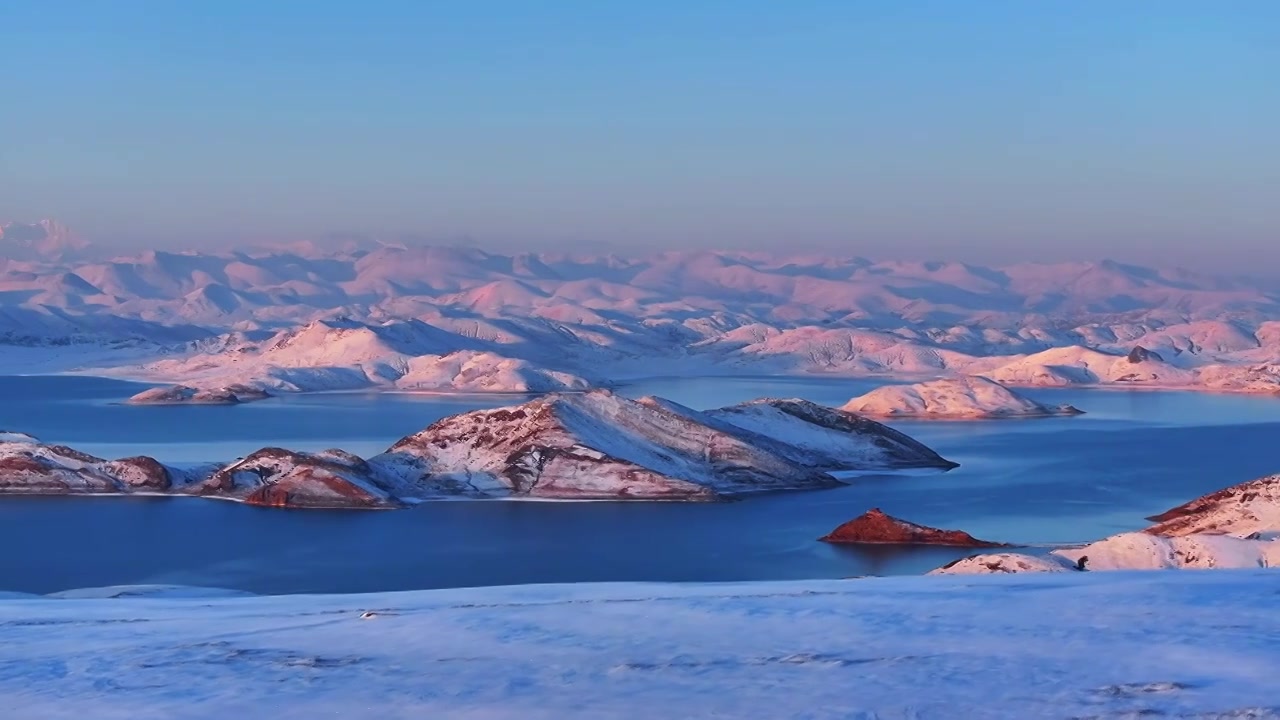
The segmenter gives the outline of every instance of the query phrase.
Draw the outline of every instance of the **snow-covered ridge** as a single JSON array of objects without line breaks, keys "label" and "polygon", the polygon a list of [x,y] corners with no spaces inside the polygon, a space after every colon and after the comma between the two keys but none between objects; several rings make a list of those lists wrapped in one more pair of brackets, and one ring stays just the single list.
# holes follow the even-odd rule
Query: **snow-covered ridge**
[{"label": "snow-covered ridge", "polygon": [[[651,498],[705,498],[763,491],[828,487],[839,484],[827,471],[869,468],[922,467],[950,468],[954,465],[917,442],[882,425],[826,408],[803,414],[798,410],[821,408],[805,401],[765,401],[703,413],[660,398],[627,399],[604,390],[582,394],[546,396],[515,407],[476,411],[441,420],[420,433],[407,437],[371,461],[399,469],[400,475],[429,484],[404,491],[413,495],[447,491],[484,495],[511,493],[547,497]],[[769,426],[760,413],[771,417],[778,432],[766,434]]]},{"label": "snow-covered ridge", "polygon": [[163,465],[148,457],[135,457],[113,460],[98,458],[62,445],[43,444],[33,437],[24,433],[0,432],[0,494],[37,495],[149,493],[167,492],[183,486],[190,478],[186,473]]},{"label": "snow-covered ridge", "polygon": [[704,414],[659,398],[627,399],[604,390],[584,393],[548,395],[516,406],[470,412],[446,418],[398,442],[382,454],[366,459],[336,449],[312,454],[267,447],[235,462],[198,471],[179,471],[144,456],[111,462],[56,445],[47,445],[21,433],[0,433],[0,494],[124,494],[136,492],[222,498],[271,507],[316,508],[390,508],[441,497],[537,497],[567,499],[711,499],[766,491],[817,489],[841,484],[830,471],[955,466],[910,437],[858,416],[800,401],[760,401]]},{"label": "snow-covered ridge", "polygon": [[[59,356],[56,368],[183,384],[205,392],[236,384],[279,392],[354,388],[530,392],[575,389],[643,376],[736,373],[882,375],[918,380],[981,373],[1008,385],[1083,383],[1254,392],[1280,390],[1280,299],[1273,289],[1242,281],[1105,262],[985,267],[955,263],[877,262],[865,259],[726,252],[669,252],[647,257],[494,254],[471,248],[392,247],[374,244],[330,250],[282,248],[220,253],[147,253],[102,261],[63,242],[71,251],[4,255],[0,270],[0,361],[8,345],[53,348],[73,343],[102,351]],[[72,237],[54,224],[6,231],[6,249],[12,236]],[[1151,356],[1133,363],[1128,356],[1140,345]]]},{"label": "snow-covered ridge", "polygon": [[1046,556],[1035,557],[1010,553],[971,556],[935,570],[932,574],[977,574],[1027,572],[1054,572],[1126,570],[1280,568],[1280,543],[1270,539],[1240,538],[1226,535],[1196,534],[1174,537],[1162,537],[1143,532],[1118,534],[1081,547],[1055,550]]},{"label": "snow-covered ridge", "polygon": [[530,361],[503,356],[475,340],[414,320],[370,324],[341,319],[312,322],[297,330],[284,330],[257,341],[242,334],[177,358],[160,360],[128,371],[124,374],[162,381],[177,381],[183,383],[170,391],[151,390],[160,400],[136,396],[132,402],[200,402],[199,397],[240,396],[234,389],[280,392],[376,388],[412,391],[489,392],[522,393],[588,389],[590,382],[571,373],[538,366]]},{"label": "snow-covered ridge", "polygon": [[270,394],[265,391],[242,384],[236,384],[217,388],[199,389],[184,385],[165,386],[147,389],[132,396],[125,402],[132,404],[148,404],[152,405],[175,404],[235,404],[269,398]]},{"label": "snow-covered ridge", "polygon": [[708,411],[704,415],[756,434],[753,442],[776,441],[778,451],[798,463],[826,470],[846,470],[870,467],[905,467],[926,466],[947,468],[956,466],[904,433],[843,409],[831,408],[800,399],[778,399],[764,398]]},{"label": "snow-covered ridge", "polygon": [[0,600],[0,691],[8,717],[59,720],[111,717],[204,720],[260,716],[267,707],[272,718],[524,718],[528,720],[659,718],[920,718],[924,720],[1083,717],[1275,718],[1280,626],[1273,573],[1232,571],[1209,573],[1078,573],[1068,576],[882,578],[758,583],[553,585],[350,595],[63,600],[40,598]]},{"label": "snow-covered ridge", "polygon": [[1272,475],[1213,492],[1151,518],[1156,524],[1141,532],[1123,533],[1080,547],[1054,550],[1047,556],[1034,557],[1012,553],[978,555],[960,560],[934,571],[939,574],[974,574],[1024,572],[1061,572],[1084,569],[1091,570],[1175,569],[1186,568],[1280,568],[1280,475]]},{"label": "snow-covered ridge", "polygon": [[[1078,346],[1055,348],[1007,361],[1003,358],[989,358],[972,363],[969,368],[1005,385],[1020,386],[1049,386],[1090,385],[1198,390],[1215,392],[1280,393],[1280,362],[1273,352],[1224,353],[1204,364],[1175,365],[1156,353],[1137,345],[1125,355],[1116,355]],[[1254,362],[1255,357],[1270,358],[1262,362]]]},{"label": "snow-covered ridge", "polygon": [[992,380],[975,376],[964,376],[910,385],[891,385],[882,387],[849,401],[842,409],[864,415],[924,419],[983,419],[1040,417],[1081,414],[1081,411],[1069,405],[1047,406],[1025,397]]},{"label": "snow-covered ridge", "polygon": [[1164,536],[1180,536],[1195,533],[1217,533],[1244,537],[1255,534],[1280,533],[1280,474],[1268,476],[1236,485],[1209,494],[1150,518],[1156,524],[1146,529],[1148,533]]}]

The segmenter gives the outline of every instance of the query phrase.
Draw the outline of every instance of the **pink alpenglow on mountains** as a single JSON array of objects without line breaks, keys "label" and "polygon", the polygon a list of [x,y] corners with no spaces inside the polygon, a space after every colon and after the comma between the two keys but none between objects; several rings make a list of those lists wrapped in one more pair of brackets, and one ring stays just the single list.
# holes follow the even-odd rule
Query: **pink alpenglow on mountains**
[{"label": "pink alpenglow on mountains", "polygon": [[843,410],[871,416],[922,419],[984,419],[1045,417],[1059,415],[1077,415],[1083,412],[1070,405],[1049,406],[1039,403],[1013,391],[994,381],[977,376],[965,376],[957,378],[937,380],[913,385],[887,385],[851,400],[843,406]]},{"label": "pink alpenglow on mountains", "polygon": [[381,508],[398,507],[402,504],[377,482],[375,470],[363,459],[339,450],[328,450],[317,453],[300,453],[277,448],[263,448],[238,461],[217,470],[209,477],[192,485],[187,491],[196,495],[239,499],[248,504],[276,507],[314,508]]},{"label": "pink alpenglow on mountains", "polygon": [[1257,393],[1280,392],[1280,295],[1258,283],[1106,262],[988,267],[946,262],[878,262],[862,258],[734,252],[670,252],[642,257],[491,253],[472,248],[402,247],[371,243],[341,248],[262,248],[220,253],[151,251],[102,260],[54,222],[5,225],[0,265],[0,340],[23,347],[23,371],[80,372],[186,386],[207,394],[235,384],[279,393],[357,389],[445,392],[543,392],[586,389],[652,376],[821,374],[911,380],[981,375],[1009,386],[1111,385]]},{"label": "pink alpenglow on mountains", "polygon": [[[518,406],[470,412],[446,418],[394,445],[388,452],[372,459],[413,482],[420,480],[438,491],[485,496],[514,494],[534,497],[702,499],[767,491],[824,488],[841,484],[827,472],[868,468],[955,467],[950,462],[905,435],[875,423],[809,403],[767,400],[701,413],[661,398],[628,399],[603,390],[586,393],[549,395]],[[763,434],[762,414],[777,417],[777,434]],[[425,492],[418,488],[404,491],[411,494]]]},{"label": "pink alpenglow on mountains", "polygon": [[1280,568],[1280,475],[1272,475],[1236,485],[1208,494],[1149,519],[1158,523],[1140,532],[1121,533],[1081,547],[1057,549],[1044,556],[1027,556],[1013,553],[973,556],[936,570],[940,574],[1066,571],[1081,569],[1100,570],[1241,568]]},{"label": "pink alpenglow on mountains", "polygon": [[[17,433],[0,433],[0,494],[164,494],[221,498],[270,507],[384,509],[449,497],[650,500],[709,500],[770,491],[826,489],[843,484],[831,472],[909,468],[948,469],[955,466],[909,436],[866,419],[801,401],[760,401],[704,413],[658,398],[627,399],[603,390],[573,394],[553,394],[512,407],[463,413],[439,421],[367,460],[340,450],[306,453],[267,447],[234,462],[187,470],[168,467],[147,456],[108,461]],[[769,419],[775,420],[778,433],[767,434]]]},{"label": "pink alpenglow on mountains", "polygon": [[1280,474],[1264,477],[1236,485],[1208,494],[1149,518],[1157,524],[1147,528],[1144,532],[1161,536],[1181,536],[1196,533],[1210,533],[1248,536],[1256,533],[1263,534],[1280,533]]},{"label": "pink alpenglow on mountains", "polygon": [[39,495],[115,494],[139,492],[167,492],[181,485],[187,479],[183,472],[165,466],[148,457],[133,457],[116,460],[106,460],[60,445],[45,444],[25,433],[0,432],[0,494]]},{"label": "pink alpenglow on mountains", "polygon": [[243,385],[236,385],[202,390],[184,385],[176,385],[151,388],[131,396],[126,402],[130,404],[151,405],[176,404],[236,404],[269,398],[270,394],[263,390]]}]

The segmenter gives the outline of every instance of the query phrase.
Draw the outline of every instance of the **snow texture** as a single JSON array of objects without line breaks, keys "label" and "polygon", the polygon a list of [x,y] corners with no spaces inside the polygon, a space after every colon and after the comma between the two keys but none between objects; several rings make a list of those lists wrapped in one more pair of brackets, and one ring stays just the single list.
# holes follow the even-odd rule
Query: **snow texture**
[{"label": "snow texture", "polygon": [[850,412],[881,417],[897,417],[923,419],[982,419],[1039,417],[1080,414],[1079,410],[1069,405],[1046,406],[1023,396],[990,379],[974,376],[964,376],[910,385],[891,385],[882,387],[849,401],[842,409]]},{"label": "snow texture", "polygon": [[695,499],[763,491],[829,487],[839,483],[824,471],[904,467],[948,467],[952,465],[924,446],[886,427],[803,401],[763,401],[704,414],[660,398],[628,399],[603,390],[586,393],[550,395],[518,406],[477,411],[446,418],[402,441],[369,462],[406,481],[396,492],[406,497],[458,492],[486,496],[512,493],[537,497]]},{"label": "snow texture", "polygon": [[494,588],[362,595],[223,598],[196,591],[191,598],[114,589],[87,599],[16,598],[0,601],[0,696],[7,717],[49,720],[221,720],[232,717],[308,720],[315,718],[519,718],[523,720],[666,718],[974,718],[1280,718],[1280,613],[1274,612],[1275,573],[1257,570],[1204,573],[1088,573],[1010,577],[929,577],[706,585],[631,584]]},{"label": "snow texture", "polygon": [[983,554],[965,558],[933,571],[937,574],[979,574],[1033,572],[1056,572],[1080,569],[1080,558],[1086,558],[1085,570],[1134,570],[1280,567],[1280,475],[1272,475],[1232,486],[1203,496],[1151,518],[1156,524],[1141,532],[1121,533],[1081,547],[1054,550],[1047,556],[1031,556],[1014,553]]},{"label": "snow texture", "polygon": [[1151,518],[1156,524],[1145,531],[1159,535],[1175,536],[1193,533],[1224,533],[1243,537],[1256,533],[1280,533],[1280,475],[1272,475],[1239,484],[1201,497]]},{"label": "snow texture", "polygon": [[1086,557],[1085,571],[1241,568],[1280,568],[1280,543],[1274,539],[1245,539],[1222,535],[1194,534],[1176,537],[1162,537],[1140,532],[1115,535],[1081,547],[1054,550],[1047,556],[1032,556],[1013,553],[982,554],[960,560],[933,571],[933,574],[976,574],[1077,571],[1079,558]]}]

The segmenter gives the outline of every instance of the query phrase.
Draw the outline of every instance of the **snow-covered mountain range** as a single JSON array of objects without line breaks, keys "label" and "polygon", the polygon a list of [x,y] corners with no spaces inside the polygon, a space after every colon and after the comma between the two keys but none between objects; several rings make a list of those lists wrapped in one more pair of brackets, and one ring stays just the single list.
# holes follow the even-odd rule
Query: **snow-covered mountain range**
[{"label": "snow-covered mountain range", "polygon": [[218,252],[151,252],[102,260],[55,222],[6,225],[0,244],[0,363],[14,346],[93,348],[90,354],[63,353],[48,369],[88,371],[213,389],[238,384],[279,391],[355,388],[508,391],[573,389],[655,374],[804,373],[905,376],[920,379],[960,374],[982,374],[1007,385],[1118,384],[1270,393],[1280,387],[1280,291],[1264,284],[1106,262],[988,267],[957,263],[877,262],[861,258],[704,251],[668,252],[646,257],[490,253],[472,248],[371,246],[324,250],[305,247]]}]

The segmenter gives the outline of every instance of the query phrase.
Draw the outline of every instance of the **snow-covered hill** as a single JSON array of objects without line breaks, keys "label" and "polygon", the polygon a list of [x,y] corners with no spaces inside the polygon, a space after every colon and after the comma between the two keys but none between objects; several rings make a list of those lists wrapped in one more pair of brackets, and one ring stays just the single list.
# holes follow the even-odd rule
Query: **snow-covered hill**
[{"label": "snow-covered hill", "polygon": [[1069,405],[1047,406],[1025,397],[992,380],[976,376],[963,376],[910,385],[891,385],[882,387],[849,401],[842,409],[850,412],[879,417],[896,417],[922,419],[983,419],[1039,417],[1081,414],[1079,410]]},{"label": "snow-covered hill", "polygon": [[1275,681],[1280,672],[1280,613],[1275,612],[1274,571],[1226,571],[1209,573],[1077,573],[1067,576],[870,578],[854,580],[696,585],[638,584],[527,586],[357,595],[241,597],[176,588],[117,588],[73,594],[83,599],[24,597],[0,600],[0,689],[7,717],[70,720],[89,718],[181,718],[185,720],[355,718],[518,718],[530,720],[665,718],[809,718],[917,718],[924,720],[1035,718],[1280,718]]},{"label": "snow-covered hill", "polygon": [[1176,537],[1196,533],[1218,533],[1244,537],[1256,533],[1280,533],[1280,475],[1270,475],[1213,492],[1150,518],[1156,524],[1145,531],[1151,534]]},{"label": "snow-covered hill", "polygon": [[1280,474],[1235,485],[1206,495],[1149,519],[1158,522],[1142,532],[1122,533],[1081,547],[1057,549],[1046,556],[1035,557],[1013,553],[986,554],[966,558],[934,571],[939,574],[978,574],[1024,572],[1061,572],[1077,570],[1128,570],[1280,567]]},{"label": "snow-covered hill", "polygon": [[361,458],[339,450],[329,450],[314,454],[294,452],[277,448],[265,448],[213,472],[209,477],[184,488],[184,492],[196,495],[240,500],[253,505],[299,508],[388,508],[399,507],[401,503],[376,482],[376,470]]},{"label": "snow-covered hill", "polygon": [[[180,381],[192,393],[153,393],[168,402],[180,395],[190,395],[181,399],[226,395],[225,388],[252,388],[283,392],[377,388],[424,391],[528,393],[587,389],[591,383],[571,373],[540,367],[527,360],[506,357],[486,348],[492,345],[414,320],[369,324],[343,319],[312,322],[296,330],[281,331],[258,342],[241,333],[197,344],[191,352],[179,358],[161,360],[139,368],[128,369],[125,374],[158,381]],[[133,398],[134,402],[156,402],[150,396]]]},{"label": "snow-covered hill", "polygon": [[800,464],[834,471],[904,467],[933,467],[948,468],[957,466],[905,434],[876,422],[845,411],[798,399],[771,399],[765,398],[707,411],[704,415],[754,434],[753,442],[771,442],[779,453]]},{"label": "snow-covered hill", "polygon": [[[950,468],[956,466],[904,434],[847,413],[799,401],[766,400],[704,414],[659,398],[627,399],[604,390],[574,394],[551,394],[517,406],[459,414],[439,421],[367,460],[336,449],[310,454],[269,447],[226,465],[181,472],[144,456],[111,462],[56,445],[45,445],[22,433],[0,433],[0,494],[161,493],[229,499],[262,506],[301,508],[386,508],[443,497],[534,497],[564,499],[707,499],[765,491],[815,489],[840,485],[831,471],[907,468]],[[725,419],[747,418],[741,425]]]},{"label": "snow-covered hill", "polygon": [[114,494],[136,492],[163,492],[179,488],[189,479],[185,473],[165,466],[148,457],[134,457],[117,460],[106,460],[60,445],[44,444],[32,436],[18,432],[0,432],[0,494],[37,495]]},{"label": "snow-covered hill", "polygon": [[1054,386],[1087,385],[1125,386],[1170,389],[1191,389],[1223,392],[1280,393],[1280,364],[1251,362],[1249,353],[1235,358],[1226,353],[1215,356],[1216,362],[1184,367],[1168,362],[1158,353],[1137,345],[1125,355],[1115,355],[1079,346],[1055,348],[1012,359],[994,357],[974,361],[969,367],[994,381],[1013,386]]},{"label": "snow-covered hill", "polygon": [[905,467],[950,467],[954,465],[917,442],[884,426],[801,401],[767,401],[702,413],[659,398],[627,399],[604,390],[572,395],[551,395],[513,407],[476,411],[446,418],[403,440],[370,462],[407,481],[396,493],[408,497],[448,493],[587,498],[708,498],[764,491],[829,487],[838,484],[826,471]]},{"label": "snow-covered hill", "polygon": [[216,404],[220,405],[235,404],[268,398],[270,393],[242,384],[237,384],[223,387],[200,389],[184,385],[165,386],[146,389],[132,396],[126,402],[131,404],[154,405],[177,404]]},{"label": "snow-covered hill", "polygon": [[[980,373],[1009,385],[1096,383],[1255,392],[1280,390],[1280,297],[1272,289],[1247,282],[1105,262],[989,267],[940,262],[875,262],[864,258],[697,251],[636,257],[535,254],[502,255],[475,249],[354,244],[328,250],[302,246],[218,252],[152,252],[100,260],[57,223],[6,226],[0,257],[0,363],[20,346],[54,349],[72,344],[96,351],[55,366],[211,389],[239,383],[280,391],[354,388],[457,390],[543,390],[572,388],[642,376],[750,373],[885,375],[919,380]],[[1131,363],[1128,356],[1140,345],[1154,356]]]},{"label": "snow-covered hill", "polygon": [[1013,553],[987,554],[968,557],[933,571],[932,574],[996,574],[1020,572],[1057,572],[1135,570],[1280,568],[1280,543],[1272,539],[1253,539],[1211,534],[1191,534],[1175,537],[1161,537],[1142,532],[1118,534],[1081,547],[1055,550],[1048,555],[1035,557]]}]

